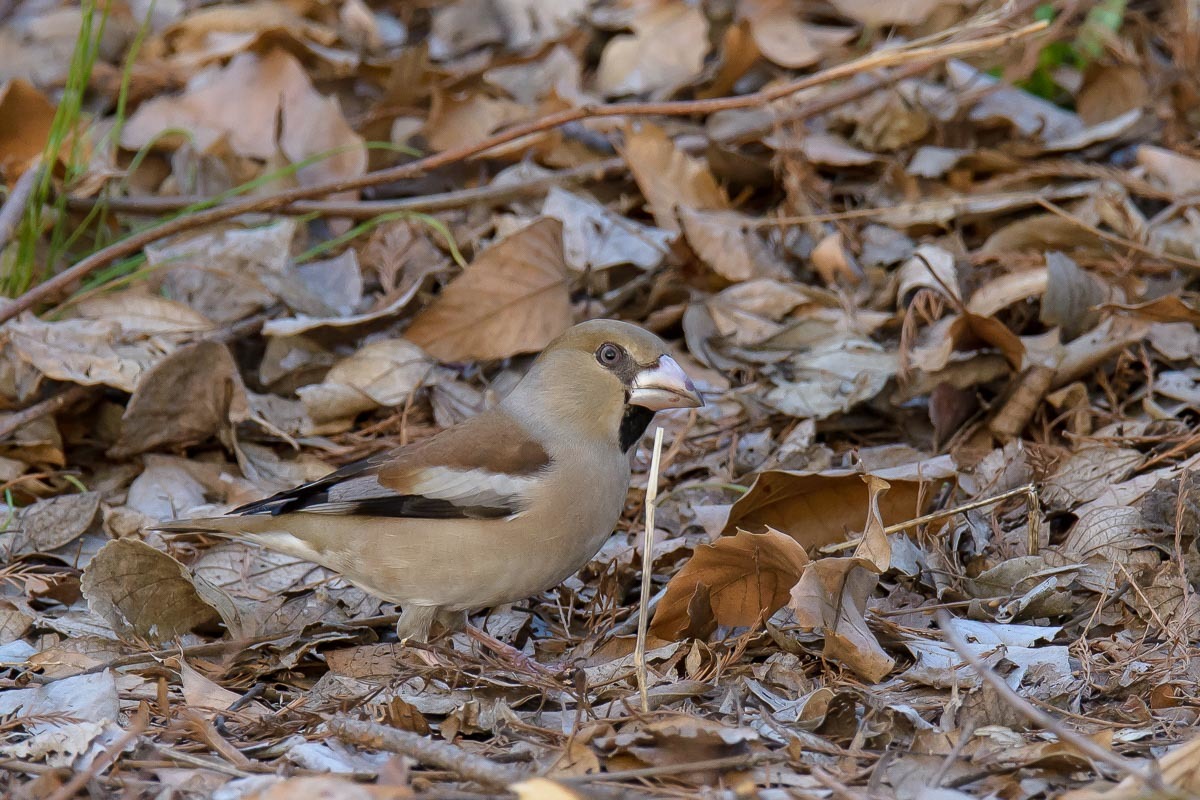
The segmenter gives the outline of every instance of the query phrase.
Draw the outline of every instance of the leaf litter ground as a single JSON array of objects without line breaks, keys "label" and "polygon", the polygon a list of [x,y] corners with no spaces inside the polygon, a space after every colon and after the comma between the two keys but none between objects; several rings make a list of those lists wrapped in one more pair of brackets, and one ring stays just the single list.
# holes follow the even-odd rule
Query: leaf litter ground
[{"label": "leaf litter ground", "polygon": [[[1033,28],[1033,7],[985,3],[581,2],[354,3],[111,7],[69,148],[47,147],[84,16],[78,7],[16,2],[0,16],[0,170],[9,200],[0,211],[0,247],[7,270],[32,253],[35,282],[0,312],[0,475],[7,505],[0,592],[0,784],[11,797],[482,797],[1077,798],[1191,797],[1200,794],[1198,603],[1200,345],[1194,276],[1200,261],[1197,20],[1180,4],[1047,4],[1052,24]],[[530,669],[458,635],[423,647],[395,642],[396,611],[311,564],[234,542],[147,533],[160,520],[216,513],[455,423],[496,402],[544,344],[575,321],[600,316],[630,319],[661,334],[710,400],[703,410],[669,415],[654,543],[647,714],[640,711],[634,654],[648,448],[642,444],[622,525],[586,569],[545,595],[475,616],[476,623],[541,665]],[[30,229],[24,204],[44,201],[54,213]],[[47,168],[52,194],[35,193]]]}]

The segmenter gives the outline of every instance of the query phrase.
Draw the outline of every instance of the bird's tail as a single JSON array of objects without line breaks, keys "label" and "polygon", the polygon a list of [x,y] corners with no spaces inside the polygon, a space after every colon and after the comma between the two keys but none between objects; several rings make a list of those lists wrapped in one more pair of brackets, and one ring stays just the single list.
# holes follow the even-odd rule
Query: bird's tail
[{"label": "bird's tail", "polygon": [[211,517],[203,518],[174,520],[147,526],[147,530],[171,533],[207,533],[232,538],[241,538],[245,536],[245,520],[234,517]]}]

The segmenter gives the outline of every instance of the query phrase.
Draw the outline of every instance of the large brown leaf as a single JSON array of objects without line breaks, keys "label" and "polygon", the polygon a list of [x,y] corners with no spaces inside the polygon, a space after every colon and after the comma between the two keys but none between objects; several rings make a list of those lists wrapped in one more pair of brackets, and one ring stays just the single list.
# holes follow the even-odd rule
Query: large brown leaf
[{"label": "large brown leaf", "polygon": [[200,342],[180,349],[150,369],[139,383],[123,415],[120,438],[110,451],[112,457],[122,458],[166,445],[189,445],[203,442],[213,435],[230,430],[231,424],[248,419],[250,415],[246,391],[235,362],[224,344],[213,342]]},{"label": "large brown leaf", "polygon": [[638,130],[627,132],[624,145],[620,150],[652,212],[658,227],[676,232],[680,230],[676,209],[681,207],[696,210],[723,210],[729,207],[728,201],[706,163],[691,157],[676,148],[669,136],[659,127],[644,123]]},{"label": "large brown leaf", "polygon": [[445,287],[432,304],[416,317],[405,335],[435,357],[447,361],[505,358],[516,354],[539,351],[573,323],[569,297],[568,274],[563,255],[562,228],[560,221],[543,217],[483,252],[461,275]]},{"label": "large brown leaf", "polygon": [[[858,472],[850,470],[831,470],[820,473],[774,470],[760,473],[748,492],[732,506],[724,530],[726,535],[740,529],[760,531],[768,526],[793,536],[807,551],[845,540],[845,532],[859,530],[868,507],[869,492]],[[955,475],[954,463],[948,458],[942,457],[921,462],[872,471],[873,475],[887,480],[892,490],[879,498],[879,512],[885,525],[910,519],[922,513],[919,503],[921,481],[939,481]]]},{"label": "large brown leaf", "polygon": [[[100,550],[84,571],[82,590],[91,610],[106,620],[119,634],[135,636],[157,642],[166,641],[200,626],[214,624],[220,617],[218,610],[203,598],[186,567],[167,554],[141,541],[130,539],[112,540]],[[205,586],[205,594],[220,592],[213,587]]]},{"label": "large brown leaf", "polygon": [[765,533],[738,532],[735,536],[718,539],[713,545],[701,544],[696,550],[692,558],[669,582],[666,593],[658,605],[652,624],[652,633],[661,639],[674,640],[686,631],[701,632],[707,627],[710,631],[712,623],[696,616],[704,616],[708,609],[696,608],[695,598],[707,594],[712,621],[725,626],[751,626],[770,616],[787,602],[790,591],[809,561],[804,549],[791,538],[769,528]]}]

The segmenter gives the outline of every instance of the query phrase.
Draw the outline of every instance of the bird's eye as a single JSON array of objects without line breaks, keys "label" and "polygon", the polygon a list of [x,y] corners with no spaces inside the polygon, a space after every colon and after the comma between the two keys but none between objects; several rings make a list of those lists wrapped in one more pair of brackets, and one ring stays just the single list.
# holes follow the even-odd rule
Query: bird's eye
[{"label": "bird's eye", "polygon": [[597,359],[603,366],[613,366],[617,364],[621,356],[621,349],[616,345],[609,343],[604,343],[596,352]]}]

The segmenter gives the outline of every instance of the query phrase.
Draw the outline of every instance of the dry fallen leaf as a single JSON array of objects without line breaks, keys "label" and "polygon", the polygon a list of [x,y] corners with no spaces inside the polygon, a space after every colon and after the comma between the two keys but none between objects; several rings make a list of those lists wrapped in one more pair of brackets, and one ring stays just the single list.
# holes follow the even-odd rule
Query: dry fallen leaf
[{"label": "dry fallen leaf", "polygon": [[828,658],[842,663],[867,680],[877,683],[890,672],[895,662],[882,648],[866,623],[864,616],[867,600],[878,581],[878,576],[865,561],[855,558],[822,558],[810,564],[792,591],[789,605],[799,625],[819,633],[824,637],[824,655]]},{"label": "dry fallen leaf", "polygon": [[729,203],[706,164],[677,149],[664,130],[651,124],[643,124],[635,131],[627,131],[624,145],[620,150],[652,212],[658,227],[675,232],[680,230],[676,210],[681,207],[693,210],[725,210]]},{"label": "dry fallen leaf", "polygon": [[703,262],[725,279],[733,282],[744,281],[756,278],[779,278],[789,275],[787,268],[769,246],[750,226],[751,218],[734,211],[701,211],[680,204],[678,208],[679,220],[688,242]]},{"label": "dry fallen leaf", "polygon": [[69,543],[85,533],[91,527],[99,509],[100,494],[93,492],[62,495],[37,502],[22,509],[11,528],[11,532],[0,534],[0,550],[10,557],[30,553],[46,553]]},{"label": "dry fallen leaf", "polygon": [[[809,560],[804,549],[792,538],[769,528],[763,533],[751,533],[740,530],[733,536],[722,537],[712,544],[701,544],[687,563],[672,579],[657,607],[651,627],[652,634],[669,642],[675,640],[686,630],[703,631],[705,626],[703,615],[710,614],[716,624],[733,627],[750,626],[767,619],[787,602],[790,592]],[[693,599],[702,584],[709,608],[693,609]]]},{"label": "dry fallen leaf", "polygon": [[[1166,796],[1193,795],[1200,793],[1200,738],[1193,738],[1163,754],[1152,767],[1167,788]],[[1153,796],[1138,776],[1130,775],[1115,785],[1108,781],[1098,781],[1090,787],[1067,792],[1062,796],[1063,800],[1147,800]]]},{"label": "dry fallen leaf", "polygon": [[828,52],[853,38],[853,30],[846,28],[836,28],[811,24],[800,19],[796,6],[786,0],[743,0],[739,4],[739,12],[749,23],[750,31],[755,43],[763,56],[780,66],[796,69],[813,66]]},{"label": "dry fallen leaf", "polygon": [[709,47],[707,19],[700,8],[684,3],[647,4],[637,12],[631,24],[634,33],[615,36],[606,46],[602,54],[596,76],[596,89],[609,96],[650,93],[657,97],[666,97],[699,76]]},{"label": "dry fallen leaf", "polygon": [[90,609],[104,619],[122,636],[134,636],[156,642],[164,642],[202,626],[210,626],[220,620],[217,610],[202,598],[186,567],[167,554],[139,540],[123,539],[109,542],[86,567],[82,580],[82,589]]},{"label": "dry fallen leaf", "polygon": [[558,219],[563,225],[563,244],[566,263],[575,271],[599,270],[623,264],[632,264],[645,269],[653,268],[661,263],[670,250],[671,243],[676,237],[672,232],[634,222],[587,197],[554,187],[548,192],[541,212],[544,217]]},{"label": "dry fallen leaf", "polygon": [[[730,509],[725,528],[727,534],[740,528],[756,531],[769,527],[787,533],[811,553],[828,544],[844,541],[848,532],[860,529],[871,495],[858,473],[850,470],[833,470],[823,473],[772,470],[759,474],[750,488]],[[953,463],[947,456],[899,467],[875,470],[871,474],[886,480],[891,490],[879,498],[881,518],[888,525],[921,515],[918,503],[921,481],[938,482],[956,474]]]},{"label": "dry fallen leaf", "polygon": [[301,387],[296,391],[314,423],[324,425],[340,420],[350,421],[360,412],[382,406],[399,406],[408,401],[412,393],[422,385],[435,383],[434,363],[418,346],[404,339],[384,339],[368,344],[332,368],[321,383]]},{"label": "dry fallen leaf", "polygon": [[893,25],[916,25],[926,21],[940,5],[946,4],[949,0],[899,0],[889,3],[880,3],[869,0],[831,0],[832,6],[840,13],[866,26],[875,27]]},{"label": "dry fallen leaf", "polygon": [[538,351],[573,324],[566,265],[564,261],[561,222],[541,218],[484,251],[415,319],[405,335],[435,357],[445,361],[506,358],[515,354]]},{"label": "dry fallen leaf", "polygon": [[165,358],[148,371],[138,385],[123,414],[120,437],[110,450],[112,457],[122,458],[166,445],[188,445],[200,443],[217,434],[228,434],[231,425],[249,419],[247,394],[235,362],[225,345],[212,342],[200,342],[180,349]]},{"label": "dry fallen leaf", "polygon": [[178,145],[178,135],[163,135],[173,131],[190,131],[193,146],[202,153],[226,139],[238,155],[267,160],[282,152],[293,165],[318,154],[333,153],[301,168],[295,176],[302,185],[355,177],[366,171],[366,152],[362,138],[349,127],[335,98],[319,94],[297,59],[282,50],[272,50],[263,56],[252,53],[239,53],[224,67],[214,66],[191,78],[183,95],[153,98],[139,107],[121,129],[121,146],[134,150],[151,145],[162,147]]},{"label": "dry fallen leaf", "polygon": [[56,109],[45,96],[26,81],[18,78],[0,85],[0,176],[4,176],[9,182],[9,186],[41,155],[49,136]]}]

